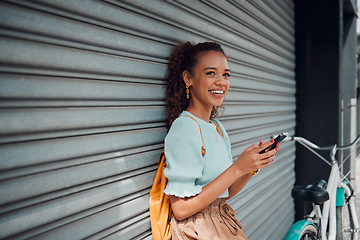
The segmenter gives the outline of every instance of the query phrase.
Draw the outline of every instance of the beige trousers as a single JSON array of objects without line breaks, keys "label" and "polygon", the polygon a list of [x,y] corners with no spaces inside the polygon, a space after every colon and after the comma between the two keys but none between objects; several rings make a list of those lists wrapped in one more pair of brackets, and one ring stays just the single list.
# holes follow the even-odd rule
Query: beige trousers
[{"label": "beige trousers", "polygon": [[225,239],[248,240],[242,230],[242,224],[236,219],[235,215],[235,211],[226,203],[225,199],[219,198],[212,203],[203,210],[188,218],[181,221],[178,221],[173,215],[171,220],[172,240],[192,240],[196,239],[203,240],[223,240]]}]

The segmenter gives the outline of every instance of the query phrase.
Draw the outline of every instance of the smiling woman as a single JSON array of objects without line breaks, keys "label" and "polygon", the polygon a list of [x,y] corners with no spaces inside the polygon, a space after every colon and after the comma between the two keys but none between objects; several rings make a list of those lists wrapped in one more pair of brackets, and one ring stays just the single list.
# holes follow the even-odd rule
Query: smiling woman
[{"label": "smiling woman", "polygon": [[[222,58],[226,60],[226,65],[228,64],[223,50],[220,45],[212,42],[200,43],[194,46],[189,42],[187,42],[178,46],[170,57],[168,68],[167,85],[167,125],[169,129],[174,120],[179,116],[181,112],[187,108],[191,100],[190,96],[195,88],[189,84],[185,84],[184,80],[185,74],[189,81],[190,80],[199,60],[200,55],[207,53],[209,51],[222,54]],[[219,105],[214,105],[211,110],[211,114],[210,118],[215,118],[218,114]],[[203,69],[207,75],[215,77],[215,71],[212,69],[205,69],[206,67]],[[186,94],[186,89],[189,89],[188,94]],[[227,71],[228,77],[231,71]]]},{"label": "smiling woman", "polygon": [[190,88],[190,92],[191,96],[187,110],[206,121],[209,121],[211,110],[214,106],[217,107],[221,105],[228,90],[230,85],[229,83],[230,71],[228,67],[228,63],[225,55],[221,52],[210,50],[210,51],[201,53],[198,57],[200,61],[198,63],[194,68],[192,73],[186,70],[183,73],[183,78],[186,86]]},{"label": "smiling woman", "polygon": [[167,83],[167,122],[169,131],[165,139],[166,168],[164,172],[168,182],[164,193],[170,196],[170,202],[173,214],[171,220],[172,239],[247,239],[242,229],[242,224],[236,219],[234,210],[225,202],[241,190],[245,186],[252,176],[252,172],[270,165],[276,155],[277,147],[273,150],[260,154],[258,153],[270,145],[272,141],[263,144],[253,145],[245,149],[233,164],[230,141],[227,133],[222,124],[214,118],[218,115],[218,109],[222,104],[230,86],[230,72],[226,56],[220,45],[212,42],[199,43],[195,46],[188,42],[178,46],[169,60]]}]

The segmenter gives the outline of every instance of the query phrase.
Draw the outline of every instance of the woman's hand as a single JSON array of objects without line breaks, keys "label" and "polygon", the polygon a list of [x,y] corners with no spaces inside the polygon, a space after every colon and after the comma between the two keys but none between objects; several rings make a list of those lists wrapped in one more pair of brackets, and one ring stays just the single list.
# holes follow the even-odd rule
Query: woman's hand
[{"label": "woman's hand", "polygon": [[264,153],[263,154],[259,154],[259,152],[271,145],[274,141],[275,140],[271,140],[268,142],[263,144],[263,141],[260,141],[259,145],[252,145],[244,150],[237,160],[234,164],[239,171],[240,175],[249,173],[268,166],[272,163],[279,145],[279,142],[277,145],[275,149],[268,151],[268,150]]},{"label": "woman's hand", "polygon": [[216,199],[227,189],[229,189],[229,199],[242,189],[251,178],[250,172],[257,170],[257,169],[267,167],[272,161],[275,156],[276,150],[277,152],[278,144],[275,149],[262,154],[258,153],[273,143],[272,141],[262,144],[262,140],[259,145],[253,145],[244,150],[235,163],[228,168],[211,182],[205,186],[199,194],[188,198],[181,198],[174,196],[170,196],[171,205],[174,215],[178,220],[182,220],[198,212],[210,204]]}]

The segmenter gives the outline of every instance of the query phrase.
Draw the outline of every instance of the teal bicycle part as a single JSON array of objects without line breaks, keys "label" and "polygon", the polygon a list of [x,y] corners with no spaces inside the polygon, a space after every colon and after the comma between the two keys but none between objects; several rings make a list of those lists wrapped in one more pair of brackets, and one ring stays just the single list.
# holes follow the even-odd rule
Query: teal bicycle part
[{"label": "teal bicycle part", "polygon": [[337,188],[336,197],[336,207],[340,207],[344,205],[345,201],[345,192],[343,188]]},{"label": "teal bicycle part", "polygon": [[302,220],[298,221],[294,224],[292,226],[289,230],[287,234],[284,239],[285,240],[297,240],[301,239],[304,235],[308,234],[308,239],[317,239],[318,232],[318,228],[313,222],[306,220]]}]

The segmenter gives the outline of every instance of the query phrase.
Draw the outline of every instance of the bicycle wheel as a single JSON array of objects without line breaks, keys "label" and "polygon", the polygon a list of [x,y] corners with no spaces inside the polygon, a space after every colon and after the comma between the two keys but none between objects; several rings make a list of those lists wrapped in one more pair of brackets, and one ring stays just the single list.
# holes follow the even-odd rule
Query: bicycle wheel
[{"label": "bicycle wheel", "polygon": [[304,228],[300,234],[300,236],[299,240],[317,240],[318,230],[312,225],[308,225],[305,227]]},{"label": "bicycle wheel", "polygon": [[349,204],[346,202],[344,205],[336,208],[336,214],[337,222],[336,220],[337,226],[337,235],[336,239],[339,240],[356,240],[354,234],[355,236],[354,225],[352,219],[352,217]]},{"label": "bicycle wheel", "polygon": [[317,240],[318,234],[318,227],[311,221],[304,219],[300,220],[293,224],[287,233],[284,239],[285,240]]}]

